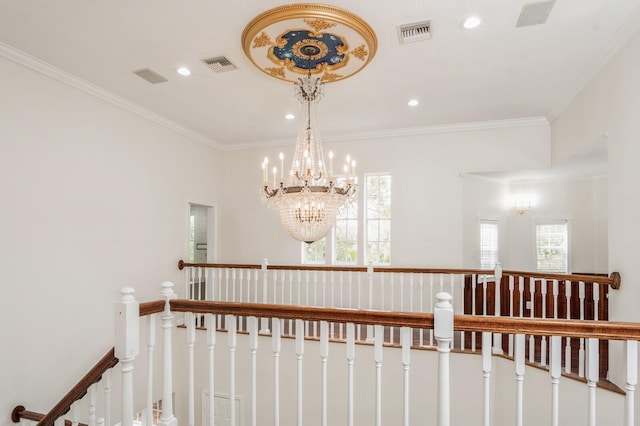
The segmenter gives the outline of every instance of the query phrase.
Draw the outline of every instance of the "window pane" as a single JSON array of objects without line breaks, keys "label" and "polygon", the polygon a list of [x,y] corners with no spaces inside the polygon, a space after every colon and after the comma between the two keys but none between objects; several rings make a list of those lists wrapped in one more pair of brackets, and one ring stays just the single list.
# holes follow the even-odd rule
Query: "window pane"
[{"label": "window pane", "polygon": [[498,260],[498,225],[494,222],[484,221],[480,223],[480,269],[491,269],[495,268],[495,265]]},{"label": "window pane", "polygon": [[303,264],[322,264],[326,263],[326,237],[311,244],[303,243],[302,242]]},{"label": "window pane", "polygon": [[566,273],[568,270],[568,227],[566,222],[564,223],[537,224],[536,229],[537,270],[545,272],[555,272]]},{"label": "window pane", "polygon": [[374,175],[366,177],[366,185],[365,189],[366,199],[366,233],[367,261],[382,264],[390,264],[390,241],[391,219],[391,175]]}]

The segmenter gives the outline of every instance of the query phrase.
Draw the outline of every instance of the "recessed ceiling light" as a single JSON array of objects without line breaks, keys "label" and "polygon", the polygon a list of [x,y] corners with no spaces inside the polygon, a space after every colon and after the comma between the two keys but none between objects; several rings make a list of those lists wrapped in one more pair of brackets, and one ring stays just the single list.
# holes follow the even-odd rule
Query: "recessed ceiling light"
[{"label": "recessed ceiling light", "polygon": [[178,73],[183,76],[187,76],[191,75],[191,71],[186,67],[181,67],[177,69],[177,71]]},{"label": "recessed ceiling light", "polygon": [[471,29],[475,28],[479,26],[481,22],[480,18],[476,16],[470,16],[464,20],[463,25],[462,23],[463,28],[467,29]]},{"label": "recessed ceiling light", "polygon": [[408,101],[408,105],[412,107],[414,107],[418,105],[419,103],[420,102],[416,99],[412,99]]},{"label": "recessed ceiling light", "polygon": [[296,115],[289,113],[285,115],[285,118],[288,120],[292,120],[296,117],[294,116]]}]

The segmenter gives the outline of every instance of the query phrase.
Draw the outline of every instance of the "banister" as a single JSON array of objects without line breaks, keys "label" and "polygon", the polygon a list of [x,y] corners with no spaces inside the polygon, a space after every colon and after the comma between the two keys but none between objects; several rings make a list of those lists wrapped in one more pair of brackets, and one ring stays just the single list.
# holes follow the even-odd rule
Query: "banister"
[{"label": "banister", "polygon": [[[109,369],[117,365],[118,360],[115,356],[115,351],[113,347],[108,353],[104,355],[84,377],[45,415],[39,419],[28,418],[31,420],[38,421],[38,426],[49,426],[54,424],[55,420],[67,413],[74,402],[84,396],[91,385],[99,381],[103,374]],[[17,406],[12,414],[12,421],[19,422],[21,418],[27,418],[26,414],[34,418],[38,413],[27,411],[23,408],[19,410],[21,406]]]},{"label": "banister", "polygon": [[371,325],[379,325],[396,327],[431,328],[433,324],[433,314],[365,310],[304,306],[227,302],[201,301],[175,299],[170,301],[171,310],[175,312],[190,312],[202,314],[208,313],[225,315],[252,316],[264,318],[297,319],[312,321],[323,321],[341,323],[353,323]]},{"label": "banister", "polygon": [[[249,316],[286,319],[298,319],[341,323],[374,324],[394,327],[433,328],[433,314],[363,310],[336,308],[323,308],[317,307],[229,302],[195,301],[180,299],[175,299],[170,301],[172,311],[244,316]],[[453,328],[457,331],[484,331],[505,334],[521,334],[547,336],[552,335],[571,337],[588,337],[606,340],[640,340],[640,324],[632,323],[584,320],[495,317],[462,315],[455,315]]]},{"label": "banister", "polygon": [[[582,281],[586,283],[596,283],[605,285],[609,285],[612,289],[620,289],[621,277],[618,272],[612,272],[609,277],[605,276],[587,275],[560,274],[533,272],[509,270],[503,270],[503,276],[523,276],[535,278],[555,279],[561,281]],[[374,267],[372,272],[389,273],[430,273],[435,274],[439,273],[450,274],[475,274],[494,275],[494,269],[437,268],[397,267]],[[271,265],[266,265],[267,270],[291,270],[314,271],[359,272],[367,272],[367,267],[363,266],[335,266],[313,265]],[[261,269],[264,265],[256,264],[199,263],[190,263],[180,260],[178,264],[179,271],[187,267],[218,268],[253,269]]]},{"label": "banister", "polygon": [[[19,405],[14,408],[11,415],[11,418],[14,423],[19,423],[22,419],[37,422],[41,421],[44,418],[44,414],[26,410],[24,406]],[[71,426],[74,424],[69,420],[65,420],[65,426]],[[87,424],[81,423],[76,423],[77,426],[88,426]]]}]

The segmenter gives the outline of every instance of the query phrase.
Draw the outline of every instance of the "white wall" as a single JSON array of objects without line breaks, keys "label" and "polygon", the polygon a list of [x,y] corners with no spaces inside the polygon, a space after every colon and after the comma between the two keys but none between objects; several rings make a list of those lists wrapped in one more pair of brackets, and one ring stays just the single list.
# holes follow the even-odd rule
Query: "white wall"
[{"label": "white wall", "polygon": [[0,59],[0,217],[0,280],[3,290],[0,313],[2,352],[0,356],[0,424],[10,424],[9,413],[14,406],[22,404],[35,411],[47,412],[113,344],[113,307],[122,286],[134,286],[139,300],[156,299],[162,280],[182,280],[175,263],[187,253],[188,202],[217,205],[220,155],[213,150],[156,124],[12,62]]},{"label": "white wall", "polygon": [[[636,33],[626,44],[570,104],[566,110],[552,124],[552,154],[554,159],[561,160],[582,148],[590,146],[604,135],[608,135],[608,216],[609,270],[621,272],[623,285],[620,291],[610,293],[610,320],[640,321],[640,310],[636,309],[640,295],[640,265],[637,247],[640,240],[640,228],[637,224],[640,213],[640,169],[637,162],[640,157],[640,144],[638,140],[640,133],[640,79],[640,33]],[[611,357],[612,377],[618,384],[623,383],[619,350],[613,349]]]},{"label": "white wall", "polygon": [[[505,166],[515,169],[527,169],[549,167],[549,128],[545,125],[538,125],[443,133],[339,143],[325,143],[325,151],[332,150],[340,157],[349,153],[357,160],[360,183],[365,173],[387,172],[392,174],[392,264],[396,266],[424,266],[461,267],[463,262],[463,180],[460,174],[464,172],[504,170]],[[300,244],[290,239],[282,228],[276,211],[270,211],[260,202],[259,195],[262,159],[267,155],[273,160],[281,150],[290,156],[294,146],[226,152],[224,165],[228,183],[220,211],[220,222],[225,224],[220,231],[220,260],[248,263],[258,263],[267,256],[272,264],[300,263]]]}]

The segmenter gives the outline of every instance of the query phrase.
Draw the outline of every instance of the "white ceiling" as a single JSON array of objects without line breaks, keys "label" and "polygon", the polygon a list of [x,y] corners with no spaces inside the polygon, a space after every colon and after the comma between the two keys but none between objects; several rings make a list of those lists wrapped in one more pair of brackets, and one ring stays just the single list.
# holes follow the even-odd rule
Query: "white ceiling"
[{"label": "white ceiling", "polygon": [[[411,132],[456,124],[554,117],[589,78],[637,28],[640,0],[557,0],[546,24],[515,28],[521,9],[529,0],[368,0],[346,0],[333,4],[357,14],[371,25],[378,36],[378,53],[364,70],[349,79],[326,85],[324,98],[319,105],[320,131],[324,139],[356,137],[361,134]],[[173,126],[216,148],[229,149],[293,142],[298,124],[284,119],[285,112],[299,113],[291,84],[270,77],[256,69],[244,55],[240,38],[245,25],[264,10],[281,5],[281,1],[149,0],[53,0],[0,0],[0,54],[10,52],[22,57],[21,51],[110,93],[166,119]],[[431,18],[433,37],[425,41],[401,45],[398,40],[397,25]],[[201,59],[226,55],[239,69],[217,74],[210,70]],[[131,72],[148,67],[170,80],[153,86]],[[462,30],[460,23],[471,13],[482,17],[482,25],[474,30]],[[181,66],[189,66],[194,74],[182,78],[174,71]],[[416,109],[407,106],[410,97],[421,100]]]}]

